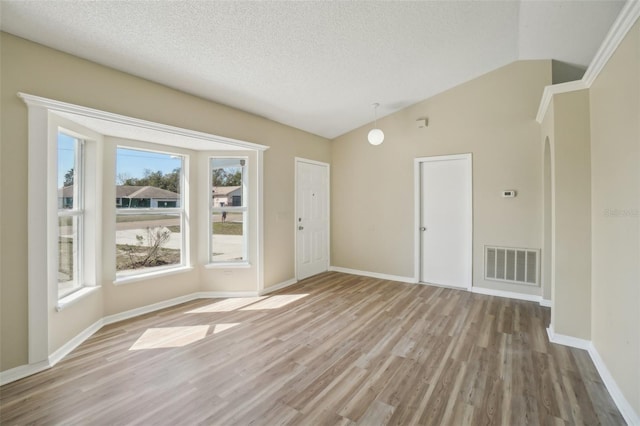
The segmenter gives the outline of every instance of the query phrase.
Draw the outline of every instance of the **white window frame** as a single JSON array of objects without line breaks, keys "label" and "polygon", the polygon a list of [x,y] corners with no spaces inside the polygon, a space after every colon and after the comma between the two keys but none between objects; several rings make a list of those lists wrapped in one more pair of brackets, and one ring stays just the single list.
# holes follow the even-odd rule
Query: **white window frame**
[{"label": "white window frame", "polygon": [[[109,222],[114,220],[110,209],[115,200],[107,201],[104,207],[100,195],[104,186],[102,180],[102,134],[90,135],[91,144],[85,148],[87,163],[93,166],[85,170],[85,182],[87,190],[85,236],[92,244],[86,248],[90,257],[85,256],[85,273],[88,287],[71,295],[73,300],[58,303],[56,295],[55,235],[57,203],[57,187],[52,170],[51,158],[55,159],[55,144],[51,143],[55,133],[51,127],[54,116],[67,115],[72,122],[76,116],[94,120],[105,120],[122,129],[134,129],[151,130],[174,137],[178,148],[192,149],[193,141],[203,141],[207,146],[196,151],[213,151],[220,149],[219,145],[235,147],[254,152],[256,156],[253,174],[256,178],[255,227],[256,241],[254,260],[259,292],[264,288],[263,191],[264,152],[270,147],[262,145],[144,120],[20,92],[16,95],[27,105],[28,121],[27,219],[28,225],[27,241],[28,285],[28,362],[31,367],[46,368],[50,365],[50,344],[53,340],[52,330],[61,327],[54,319],[60,310],[100,293],[102,277],[111,271],[103,271],[103,263],[100,228],[104,223],[103,218]],[[199,211],[206,212],[208,203],[205,193],[198,203]],[[198,215],[198,223],[205,219],[204,215]],[[173,270],[162,275],[173,275]],[[208,229],[203,223],[199,229]],[[192,177],[186,169],[185,175]]]},{"label": "white window frame", "polygon": [[[84,218],[85,214],[84,203],[84,193],[85,189],[84,174],[85,165],[84,160],[85,142],[86,138],[64,128],[59,128],[57,133],[58,137],[62,134],[74,139],[74,174],[73,197],[74,201],[72,210],[58,207],[57,213],[58,221],[63,217],[68,217],[77,218],[77,230],[76,243],[74,244],[73,261],[73,288],[63,293],[60,293],[60,283],[58,280],[58,300],[61,300],[86,286],[84,274],[84,254],[85,250],[84,229]],[[59,245],[56,251],[58,262],[60,257]],[[58,225],[57,232],[57,241],[60,238]],[[56,152],[59,147],[57,139],[56,144]],[[57,175],[62,171],[58,170]]]},{"label": "white window frame", "polygon": [[[213,155],[208,157],[208,181],[209,207],[208,226],[209,230],[208,247],[208,260],[210,266],[247,266],[251,264],[248,257],[249,249],[248,229],[249,215],[249,205],[248,201],[249,195],[248,187],[249,177],[249,157],[240,155],[236,156]],[[243,244],[242,259],[236,260],[213,260],[214,247],[213,240],[213,223],[214,215],[218,214],[222,214],[223,210],[229,213],[243,213],[243,233],[242,237]],[[233,206],[215,207],[213,201],[213,183],[211,178],[213,171],[213,162],[218,159],[231,159],[244,160],[244,164],[242,167],[242,179],[241,183],[242,191],[242,206]]]},{"label": "white window frame", "polygon": [[[187,168],[188,161],[190,156],[177,152],[171,151],[147,149],[129,145],[117,145],[116,150],[123,149],[160,154],[178,157],[181,159],[180,176],[180,207],[170,208],[115,208],[115,214],[116,224],[118,216],[155,215],[179,215],[181,239],[180,252],[180,263],[176,264],[142,269],[138,271],[134,269],[125,272],[116,270],[116,277],[115,284],[122,284],[137,281],[140,277],[154,276],[158,274],[170,273],[174,271],[184,269],[188,264],[187,236],[188,232],[186,221],[187,209],[188,211],[187,201],[188,197],[185,196],[185,175]],[[116,168],[117,166],[117,155],[116,153]],[[115,246],[113,250],[118,250]]]}]

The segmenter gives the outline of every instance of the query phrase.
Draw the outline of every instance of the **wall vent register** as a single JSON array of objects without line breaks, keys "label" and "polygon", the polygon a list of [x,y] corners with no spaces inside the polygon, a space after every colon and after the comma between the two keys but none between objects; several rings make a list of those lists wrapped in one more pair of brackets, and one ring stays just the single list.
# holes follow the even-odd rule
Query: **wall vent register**
[{"label": "wall vent register", "polygon": [[540,250],[536,249],[514,248],[490,246],[485,246],[485,279],[535,286],[539,286],[539,266]]}]

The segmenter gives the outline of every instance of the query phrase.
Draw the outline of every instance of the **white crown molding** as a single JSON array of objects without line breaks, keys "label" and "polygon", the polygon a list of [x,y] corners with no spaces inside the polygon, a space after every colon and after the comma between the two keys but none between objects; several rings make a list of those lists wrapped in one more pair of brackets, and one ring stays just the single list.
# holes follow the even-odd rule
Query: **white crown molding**
[{"label": "white crown molding", "polygon": [[538,123],[542,122],[552,99],[557,94],[586,89],[590,88],[618,47],[640,16],[640,1],[636,0],[628,0],[623,7],[600,47],[583,76],[581,80],[565,83],[547,86],[545,87],[536,117]]},{"label": "white crown molding", "polygon": [[589,66],[582,79],[588,88],[591,86],[604,67],[640,16],[640,1],[636,0],[627,0],[623,7]]},{"label": "white crown molding", "polygon": [[19,92],[18,95],[28,106],[44,108],[50,110],[74,114],[103,120],[115,123],[168,133],[182,136],[225,144],[260,151],[264,151],[270,148],[267,146],[197,131],[163,124],[121,115],[77,105],[55,100]]},{"label": "white crown molding", "polygon": [[566,93],[585,89],[589,88],[585,84],[583,80],[573,81],[559,84],[546,86],[544,89],[542,97],[536,117],[537,123],[542,123],[547,112],[549,106],[554,95],[562,93]]},{"label": "white crown molding", "polygon": [[330,266],[328,271],[332,271],[355,275],[363,276],[367,277],[401,282],[414,284],[418,283],[416,279],[412,277],[399,276],[379,273],[352,269],[334,266]]}]

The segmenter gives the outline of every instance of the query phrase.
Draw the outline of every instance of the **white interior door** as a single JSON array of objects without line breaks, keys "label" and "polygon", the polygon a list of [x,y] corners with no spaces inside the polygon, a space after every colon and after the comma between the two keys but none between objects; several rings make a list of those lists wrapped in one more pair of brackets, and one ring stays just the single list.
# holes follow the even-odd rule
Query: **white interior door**
[{"label": "white interior door", "polygon": [[297,279],[302,279],[328,270],[329,262],[329,165],[301,159],[296,159],[296,252],[296,273]]},{"label": "white interior door", "polygon": [[457,155],[425,158],[419,160],[420,186],[420,224],[419,228],[420,238],[420,282],[469,289],[472,284],[472,173],[471,154]]}]

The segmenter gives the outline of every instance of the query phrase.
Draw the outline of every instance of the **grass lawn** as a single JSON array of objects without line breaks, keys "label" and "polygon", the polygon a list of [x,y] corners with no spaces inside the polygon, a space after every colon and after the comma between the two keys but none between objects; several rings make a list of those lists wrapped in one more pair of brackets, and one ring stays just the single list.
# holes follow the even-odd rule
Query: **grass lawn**
[{"label": "grass lawn", "polygon": [[243,235],[243,224],[240,222],[213,222],[213,233],[219,235]]},{"label": "grass lawn", "polygon": [[[221,235],[242,235],[243,229],[243,223],[225,222],[212,222],[214,234]],[[180,226],[176,225],[173,225],[165,227],[172,232],[180,232]]]},{"label": "grass lawn", "polygon": [[130,222],[147,221],[160,220],[173,219],[176,217],[172,217],[165,214],[159,215],[150,214],[148,215],[118,215],[117,220],[118,223]]}]

